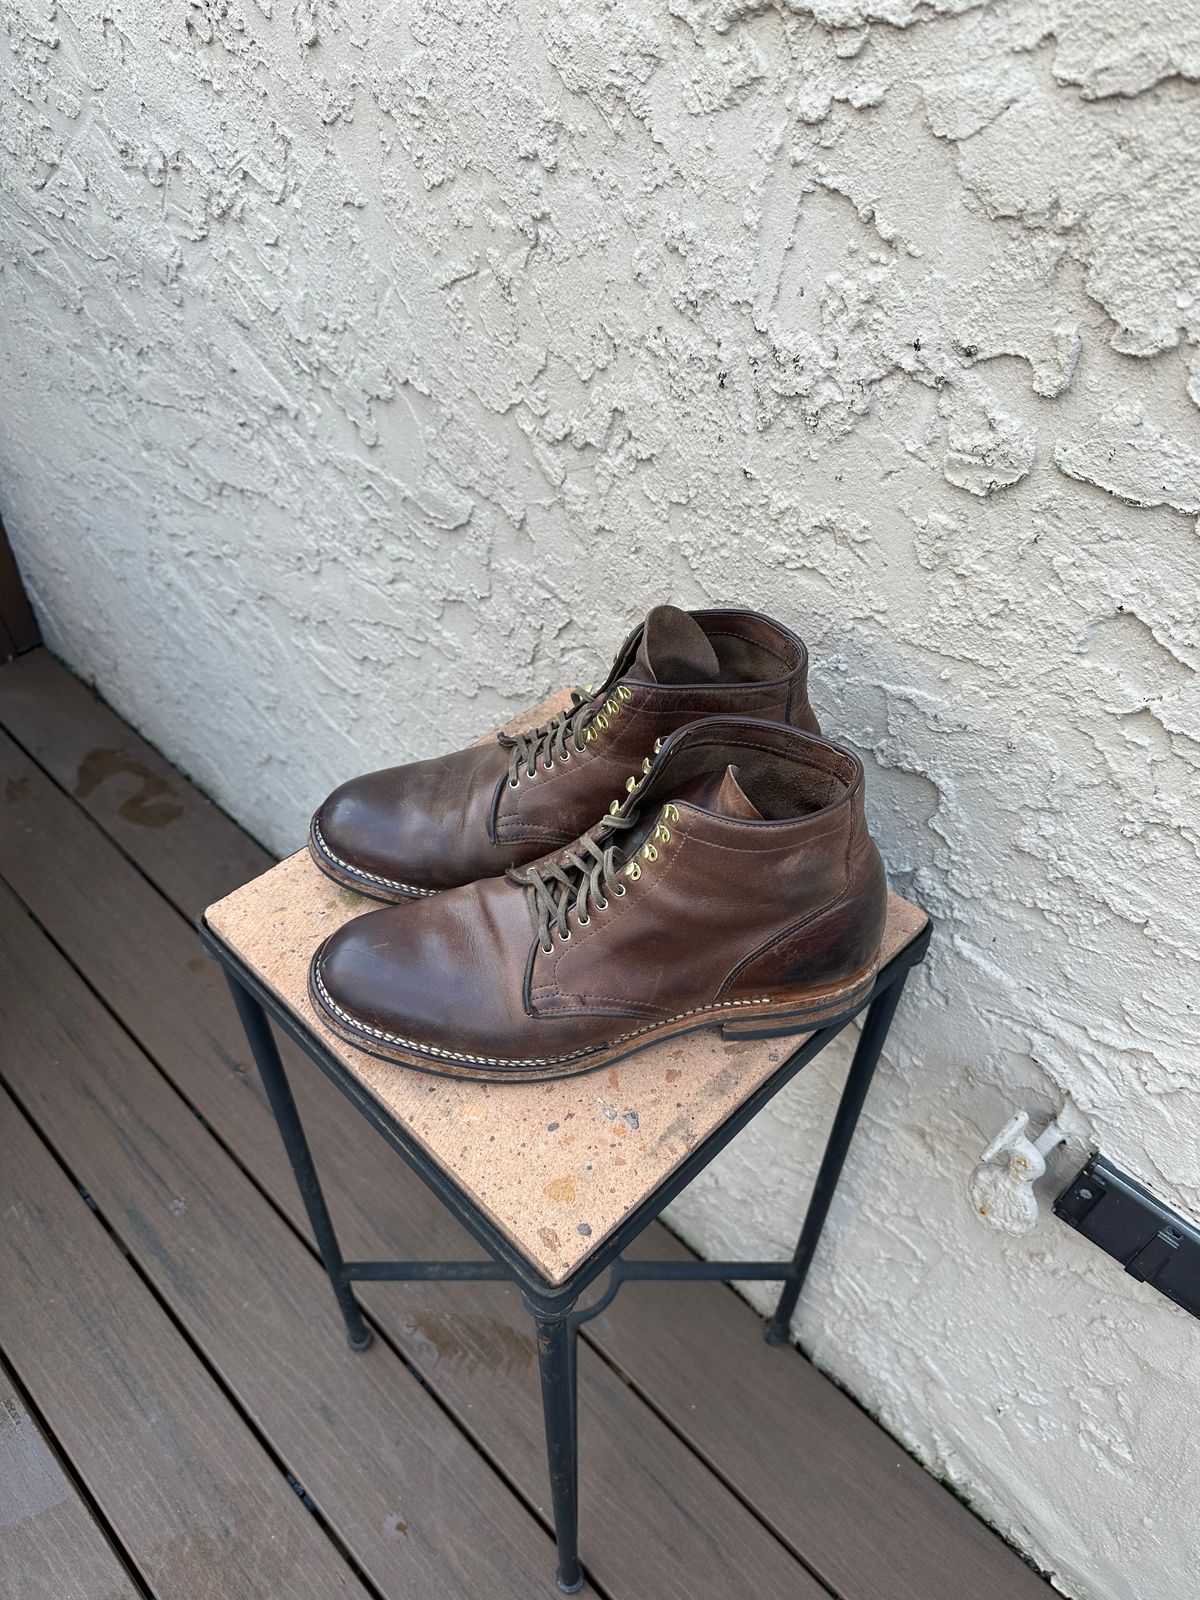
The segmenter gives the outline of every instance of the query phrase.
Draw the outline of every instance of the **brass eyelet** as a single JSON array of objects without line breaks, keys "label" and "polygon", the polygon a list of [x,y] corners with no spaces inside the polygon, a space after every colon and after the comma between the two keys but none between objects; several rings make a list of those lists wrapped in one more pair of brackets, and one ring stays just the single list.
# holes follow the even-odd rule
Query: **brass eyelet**
[{"label": "brass eyelet", "polygon": [[639,779],[637,775],[631,775],[626,782],[626,788],[627,792],[631,793],[638,787]]},{"label": "brass eyelet", "polygon": [[595,741],[598,735],[590,725],[584,732],[585,742],[590,743]]},{"label": "brass eyelet", "polygon": [[669,821],[678,822],[679,818],[679,810],[672,804],[668,804],[663,807],[662,815],[663,821]]},{"label": "brass eyelet", "polygon": [[636,861],[631,861],[624,869],[625,875],[633,881],[640,879],[641,873],[641,869]]},{"label": "brass eyelet", "polygon": [[652,760],[648,757],[643,760],[642,769],[643,774],[647,774],[651,771],[652,765]]},{"label": "brass eyelet", "polygon": [[622,700],[627,701],[632,698],[632,692],[626,685],[618,685],[617,692],[618,697]]},{"label": "brass eyelet", "polygon": [[609,724],[608,718],[601,712],[597,714],[594,720],[594,724],[603,730],[608,728]]},{"label": "brass eyelet", "polygon": [[660,753],[662,748],[662,739],[658,737],[655,741],[653,748],[655,754]]},{"label": "brass eyelet", "polygon": [[665,844],[670,842],[671,835],[669,830],[664,823],[658,823],[655,828],[653,837]]},{"label": "brass eyelet", "polygon": [[657,861],[659,853],[656,847],[651,843],[647,842],[643,847],[642,852],[643,858],[649,862]]},{"label": "brass eyelet", "polygon": [[612,716],[618,715],[621,711],[621,707],[618,701],[614,698],[610,697],[605,704],[605,710]]},{"label": "brass eyelet", "polygon": [[620,810],[621,804],[620,800],[616,799],[610,804],[609,811],[609,815],[614,815]]}]

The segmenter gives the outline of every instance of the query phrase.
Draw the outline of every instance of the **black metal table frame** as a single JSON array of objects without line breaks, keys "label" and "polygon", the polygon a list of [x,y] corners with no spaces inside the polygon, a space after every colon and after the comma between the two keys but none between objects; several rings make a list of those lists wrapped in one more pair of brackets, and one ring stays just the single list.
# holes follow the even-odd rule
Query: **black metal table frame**
[{"label": "black metal table frame", "polygon": [[[679,1166],[560,1284],[551,1284],[335,1056],[258,978],[201,918],[200,931],[205,949],[221,963],[282,1137],[354,1352],[366,1350],[374,1338],[351,1287],[360,1281],[503,1280],[516,1283],[535,1324],[560,1589],[575,1594],[585,1582],[578,1554],[578,1449],[576,1339],[579,1326],[604,1311],[624,1280],[781,1281],[784,1287],[764,1332],[769,1343],[783,1344],[815,1252],[848,1149],[909,971],[923,960],[932,934],[929,924],[881,968],[871,991],[850,1013],[808,1035],[719,1127],[690,1151]],[[865,1009],[866,1014],[791,1261],[625,1260],[621,1253],[808,1062]],[[271,1020],[310,1057],[493,1258],[485,1261],[344,1260],[271,1026]],[[581,1295],[607,1268],[611,1276],[600,1297],[580,1311],[575,1309]],[[764,1029],[763,1038],[787,1036]]]}]

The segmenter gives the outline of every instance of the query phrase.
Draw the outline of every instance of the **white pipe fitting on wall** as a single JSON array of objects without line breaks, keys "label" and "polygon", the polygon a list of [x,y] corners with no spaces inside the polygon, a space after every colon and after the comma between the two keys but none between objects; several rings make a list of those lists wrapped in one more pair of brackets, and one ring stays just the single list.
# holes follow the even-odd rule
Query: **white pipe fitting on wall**
[{"label": "white pipe fitting on wall", "polygon": [[1029,1114],[1019,1110],[986,1148],[968,1183],[969,1194],[976,1213],[988,1226],[1013,1235],[1025,1235],[1036,1228],[1040,1215],[1038,1198],[1034,1185],[1046,1172],[1046,1156],[1068,1137],[1055,1121],[1051,1121],[1035,1139],[1028,1136]]}]

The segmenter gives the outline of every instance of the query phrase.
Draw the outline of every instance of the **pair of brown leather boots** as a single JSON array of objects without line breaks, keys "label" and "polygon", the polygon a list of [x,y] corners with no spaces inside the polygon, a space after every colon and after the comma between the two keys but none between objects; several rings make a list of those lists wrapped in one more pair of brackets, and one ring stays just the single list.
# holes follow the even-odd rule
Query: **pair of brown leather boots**
[{"label": "pair of brown leather boots", "polygon": [[885,873],[864,818],[864,773],[857,756],[821,738],[807,695],[807,651],[796,635],[762,615],[742,610],[685,611],[661,605],[624,641],[606,682],[539,727],[445,756],[369,774],[336,789],[314,816],[308,845],[316,864],[339,884],[394,904],[352,920],[322,944],[312,960],[309,989],[318,1013],[340,1037],[375,1054],[436,1073],[501,1081],[550,1078],[589,1070],[684,1032],[716,1024],[743,1036],[825,1024],[852,1010],[872,986],[886,915]]}]

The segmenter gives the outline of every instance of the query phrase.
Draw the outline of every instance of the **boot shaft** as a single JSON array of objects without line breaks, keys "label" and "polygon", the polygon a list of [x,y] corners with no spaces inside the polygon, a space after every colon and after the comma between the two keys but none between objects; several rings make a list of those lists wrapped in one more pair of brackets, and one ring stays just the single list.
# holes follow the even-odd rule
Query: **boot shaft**
[{"label": "boot shaft", "polygon": [[[569,749],[565,760],[537,764],[535,771],[497,788],[492,826],[496,844],[531,845],[539,839],[549,845],[562,841],[564,816],[576,818],[587,826],[643,776],[661,743],[677,730],[698,719],[720,714],[768,719],[818,734],[819,727],[807,696],[808,654],[802,641],[779,623],[752,611],[712,610],[683,613],[660,606],[621,645],[608,678],[589,698],[594,714],[586,731],[582,750]],[[696,661],[703,644],[693,636],[675,641],[670,634],[672,618],[695,622],[709,648],[709,657]],[[690,667],[696,681],[660,682],[666,672],[685,673]]]},{"label": "boot shaft", "polygon": [[[776,723],[720,716],[694,723],[670,737],[618,815],[638,814],[621,877],[622,905],[572,931],[568,943],[533,953],[528,1001],[533,1016],[603,1010],[626,1015],[656,1015],[678,988],[677,965],[686,965],[691,980],[718,1000],[849,979],[870,966],[882,935],[888,901],[883,866],[865,823],[863,769],[857,757],[835,744]],[[740,815],[730,815],[688,797],[698,792],[711,793],[722,774],[736,773]]]}]

